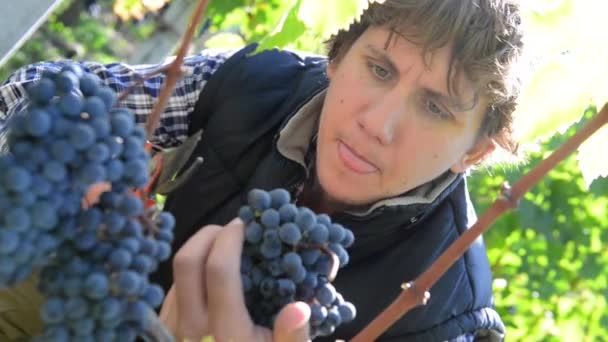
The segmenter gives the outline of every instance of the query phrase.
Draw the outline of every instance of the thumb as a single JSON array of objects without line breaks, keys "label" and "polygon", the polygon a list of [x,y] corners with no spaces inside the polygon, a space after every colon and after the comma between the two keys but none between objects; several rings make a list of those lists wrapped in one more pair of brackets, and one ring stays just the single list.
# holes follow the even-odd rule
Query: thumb
[{"label": "thumb", "polygon": [[310,341],[309,332],[309,327],[310,309],[309,305],[303,302],[295,302],[287,305],[280,311],[275,321],[274,328],[274,342],[303,342]]}]

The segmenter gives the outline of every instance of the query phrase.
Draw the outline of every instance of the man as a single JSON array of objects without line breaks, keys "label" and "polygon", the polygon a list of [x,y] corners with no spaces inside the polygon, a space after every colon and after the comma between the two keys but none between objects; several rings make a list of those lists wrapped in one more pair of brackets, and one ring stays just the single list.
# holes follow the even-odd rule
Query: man
[{"label": "man", "polygon": [[[330,40],[329,58],[302,57],[285,51],[270,51],[251,56],[252,46],[230,54],[215,54],[209,50],[186,61],[193,73],[181,80],[155,134],[155,142],[165,146],[177,146],[189,135],[202,131],[202,137],[188,163],[201,155],[205,161],[188,183],[168,196],[165,208],[176,216],[174,258],[161,266],[154,279],[170,290],[160,315],[179,339],[197,340],[208,334],[220,341],[306,341],[307,306],[297,303],[286,307],[277,319],[274,332],[253,325],[244,306],[239,274],[240,247],[243,239],[242,222],[233,220],[249,189],[287,188],[299,204],[327,214],[353,231],[356,238],[349,265],[340,271],[334,285],[358,309],[356,321],[340,327],[333,336],[317,340],[350,339],[399,294],[401,283],[417,278],[475,219],[463,176],[496,150],[516,153],[516,145],[511,138],[511,118],[518,92],[518,78],[514,71],[523,44],[518,5],[505,0],[453,1],[390,0],[370,6],[360,21]],[[493,307],[490,270],[482,241],[477,242],[431,289],[431,301],[405,315],[382,336],[381,341],[430,341],[501,340],[504,334],[504,326]],[[51,64],[41,64],[14,74],[0,90],[0,112],[16,104],[20,89],[41,69],[58,67]],[[137,89],[123,104],[131,108],[142,122],[151,108],[162,78],[158,76]],[[103,77],[114,88],[121,91],[141,69],[118,64],[105,66],[85,62],[85,67]]]}]

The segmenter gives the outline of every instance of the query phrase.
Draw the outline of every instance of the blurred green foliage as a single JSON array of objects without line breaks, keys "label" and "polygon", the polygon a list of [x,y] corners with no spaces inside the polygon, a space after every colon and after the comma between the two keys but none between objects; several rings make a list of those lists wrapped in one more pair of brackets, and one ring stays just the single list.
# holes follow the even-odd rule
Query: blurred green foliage
[{"label": "blurred green foliage", "polygon": [[[588,190],[578,167],[575,154],[561,164],[525,195],[517,209],[501,217],[484,236],[495,279],[494,284],[496,305],[508,328],[508,341],[608,341],[608,250],[605,245],[608,240],[608,179],[596,179]],[[546,157],[576,131],[596,111],[590,108],[579,122],[562,134],[557,134],[541,144],[539,150],[529,155],[529,162],[522,166],[476,172],[470,179],[470,192],[478,213],[483,213],[495,200],[501,184],[506,181],[512,184]]]},{"label": "blurred green foliage", "polygon": [[37,61],[66,59],[89,60],[105,63],[116,61],[126,57],[133,51],[134,45],[148,37],[153,31],[155,23],[150,20],[123,22],[113,15],[112,8],[115,0],[97,0],[96,5],[99,5],[100,13],[95,16],[85,9],[83,0],[63,0],[60,6],[50,15],[48,19],[39,29],[0,69],[0,82],[5,80],[11,73],[23,66]]}]

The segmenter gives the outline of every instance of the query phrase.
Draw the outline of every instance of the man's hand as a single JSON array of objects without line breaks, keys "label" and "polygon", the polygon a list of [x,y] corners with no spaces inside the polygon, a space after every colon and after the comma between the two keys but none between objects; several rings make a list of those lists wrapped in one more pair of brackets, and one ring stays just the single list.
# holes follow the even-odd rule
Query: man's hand
[{"label": "man's hand", "polygon": [[277,317],[273,331],[266,328],[254,325],[246,308],[240,274],[240,264],[244,235],[244,224],[240,219],[236,219],[225,226],[206,226],[201,229],[183,245],[174,258],[174,284],[167,295],[161,311],[161,319],[174,334],[179,342],[186,339],[197,342],[203,337],[209,335],[213,336],[217,342],[231,341],[274,342],[301,342],[310,340],[308,333],[309,307],[306,303],[299,302],[290,304],[283,308]]}]

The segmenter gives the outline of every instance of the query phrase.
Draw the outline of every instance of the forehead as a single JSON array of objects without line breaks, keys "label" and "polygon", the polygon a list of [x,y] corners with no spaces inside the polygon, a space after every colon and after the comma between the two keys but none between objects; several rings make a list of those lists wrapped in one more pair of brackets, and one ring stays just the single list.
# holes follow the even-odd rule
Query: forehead
[{"label": "forehead", "polygon": [[464,71],[458,61],[452,59],[453,51],[453,44],[449,42],[443,46],[432,49],[425,49],[422,44],[407,36],[385,27],[369,27],[355,43],[359,48],[373,53],[377,55],[382,55],[390,61],[400,74],[407,74],[417,79],[423,87],[433,90],[450,98],[453,105],[460,108],[464,111],[473,109],[480,101],[480,92]]}]

